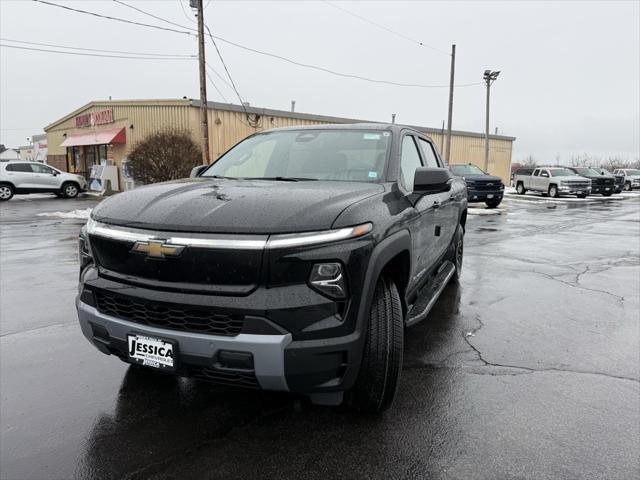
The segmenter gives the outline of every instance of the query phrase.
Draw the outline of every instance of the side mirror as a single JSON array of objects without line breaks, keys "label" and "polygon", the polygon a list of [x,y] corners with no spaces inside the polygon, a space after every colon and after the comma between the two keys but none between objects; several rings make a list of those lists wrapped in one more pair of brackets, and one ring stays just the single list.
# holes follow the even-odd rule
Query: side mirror
[{"label": "side mirror", "polygon": [[57,171],[53,171],[52,173],[52,177],[53,175],[54,177],[58,175],[58,172]]},{"label": "side mirror", "polygon": [[190,177],[191,178],[195,178],[199,176],[209,165],[200,165],[195,167],[191,170]]},{"label": "side mirror", "polygon": [[420,167],[416,169],[414,177],[414,193],[437,193],[449,191],[451,188],[451,183],[453,176],[448,169],[444,168]]}]

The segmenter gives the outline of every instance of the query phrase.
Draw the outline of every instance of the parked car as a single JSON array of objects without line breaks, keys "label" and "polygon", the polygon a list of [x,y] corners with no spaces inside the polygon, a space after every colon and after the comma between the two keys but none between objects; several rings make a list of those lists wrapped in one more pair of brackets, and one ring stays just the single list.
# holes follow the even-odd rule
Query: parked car
[{"label": "parked car", "polygon": [[590,179],[592,188],[591,190],[591,194],[601,194],[604,196],[611,196],[615,190],[615,179],[612,175],[606,176],[601,175],[599,172],[592,168],[582,167],[566,167],[570,170],[582,177]]},{"label": "parked car", "polygon": [[444,165],[432,141],[417,130],[397,125],[362,124],[283,128],[253,134],[229,150],[213,164],[196,169],[193,178],[146,186],[111,197],[96,206],[78,241],[81,261],[79,294],[76,301],[82,333],[101,351],[150,369],[235,385],[308,394],[315,403],[337,404],[347,399],[352,406],[365,411],[383,411],[393,400],[402,367],[404,328],[424,319],[447,283],[461,274],[467,206],[466,187]]},{"label": "parked car", "polygon": [[613,174],[620,174],[624,175],[624,191],[630,191],[633,189],[640,188],[640,169],[616,169]]},{"label": "parked car", "polygon": [[595,168],[593,169],[602,175],[614,177],[615,181],[615,186],[614,193],[621,193],[624,188],[625,178],[624,174],[614,174],[603,168]]},{"label": "parked car", "polygon": [[469,203],[479,203],[484,202],[488,208],[495,208],[501,203],[504,193],[504,185],[500,177],[489,175],[474,164],[450,164],[449,168],[454,175],[460,177],[466,182],[467,188],[467,198]]},{"label": "parked car", "polygon": [[580,198],[585,198],[591,191],[591,180],[578,175],[574,172],[566,168],[558,167],[543,167],[534,169],[531,175],[515,175],[516,189],[517,193],[523,195],[529,190],[547,194],[551,197],[556,198],[563,194],[574,194]]},{"label": "parked car", "polygon": [[533,172],[536,169],[533,167],[523,167],[515,170],[511,173],[510,180],[510,184],[511,188],[516,186],[515,180],[515,176],[518,175],[526,175],[530,176]]},{"label": "parked car", "polygon": [[0,201],[10,200],[14,194],[51,193],[67,198],[74,198],[88,187],[85,177],[64,172],[50,166],[38,162],[20,161],[0,162]]}]

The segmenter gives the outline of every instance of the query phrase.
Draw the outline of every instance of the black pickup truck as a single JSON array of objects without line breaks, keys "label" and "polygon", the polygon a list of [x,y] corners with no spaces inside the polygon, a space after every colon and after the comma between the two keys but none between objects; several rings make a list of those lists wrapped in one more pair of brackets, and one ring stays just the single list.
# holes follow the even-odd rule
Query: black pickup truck
[{"label": "black pickup truck", "polygon": [[591,194],[601,194],[604,196],[610,196],[616,191],[616,178],[612,175],[604,175],[592,168],[582,167],[565,167],[569,170],[583,177],[591,180]]},{"label": "black pickup truck", "polygon": [[482,170],[474,164],[450,164],[449,168],[455,176],[462,178],[465,182],[467,187],[467,197],[469,203],[485,203],[488,208],[495,208],[502,202],[505,187],[500,177],[490,175]]},{"label": "black pickup truck", "polygon": [[355,124],[277,129],[254,134],[236,145],[210,166],[198,167],[194,178],[151,185],[115,195],[96,206],[78,241],[81,261],[79,294],[76,301],[82,333],[102,352],[148,369],[244,387],[304,393],[315,403],[334,405],[345,401],[362,411],[382,411],[392,403],[400,376],[405,328],[425,318],[447,283],[460,276],[467,209],[466,187],[446,169],[432,141],[418,131],[397,125]]}]

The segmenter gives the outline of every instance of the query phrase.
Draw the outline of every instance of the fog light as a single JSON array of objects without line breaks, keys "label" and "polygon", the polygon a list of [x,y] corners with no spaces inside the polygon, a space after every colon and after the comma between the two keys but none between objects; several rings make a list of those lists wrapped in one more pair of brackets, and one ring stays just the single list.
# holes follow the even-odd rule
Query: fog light
[{"label": "fog light", "polygon": [[334,299],[342,299],[346,298],[347,294],[346,284],[341,263],[323,263],[321,264],[315,264],[312,269],[309,280],[311,288],[328,297]]}]

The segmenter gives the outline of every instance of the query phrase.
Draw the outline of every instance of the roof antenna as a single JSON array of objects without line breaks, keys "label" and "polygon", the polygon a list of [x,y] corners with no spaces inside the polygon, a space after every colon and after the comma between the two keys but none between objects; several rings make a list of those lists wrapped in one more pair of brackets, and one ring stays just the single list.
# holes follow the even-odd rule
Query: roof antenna
[{"label": "roof antenna", "polygon": [[391,123],[394,124],[395,124],[396,115],[394,112],[392,115]]}]

